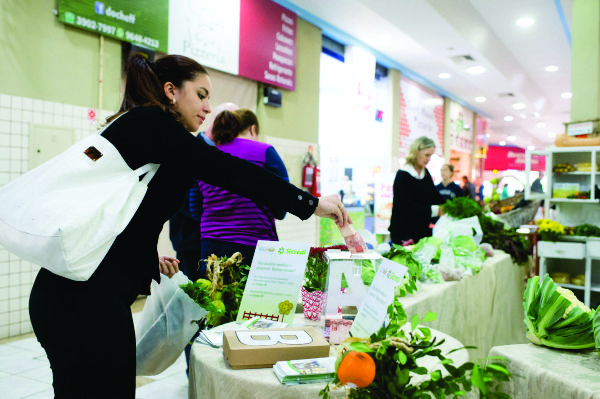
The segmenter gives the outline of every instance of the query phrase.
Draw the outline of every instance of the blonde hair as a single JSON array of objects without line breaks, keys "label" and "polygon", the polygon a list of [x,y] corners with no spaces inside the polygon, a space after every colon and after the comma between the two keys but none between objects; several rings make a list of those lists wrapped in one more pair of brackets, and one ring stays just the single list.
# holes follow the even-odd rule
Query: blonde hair
[{"label": "blonde hair", "polygon": [[417,156],[420,151],[430,148],[435,148],[435,142],[431,139],[425,136],[421,136],[413,141],[410,146],[408,154],[405,159],[406,163],[414,166],[416,162]]}]

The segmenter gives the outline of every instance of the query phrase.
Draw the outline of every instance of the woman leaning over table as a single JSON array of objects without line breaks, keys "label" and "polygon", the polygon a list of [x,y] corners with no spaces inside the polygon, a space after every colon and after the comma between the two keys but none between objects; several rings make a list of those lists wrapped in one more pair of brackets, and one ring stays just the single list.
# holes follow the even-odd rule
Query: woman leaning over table
[{"label": "woman leaning over table", "polygon": [[[83,282],[68,280],[41,268],[33,287],[30,298],[30,315],[35,335],[47,353],[53,375],[55,398],[135,398],[135,336],[130,307],[138,294],[148,294],[151,280],[159,280],[157,249],[158,238],[164,224],[178,208],[184,196],[196,180],[203,180],[259,202],[283,209],[305,220],[314,215],[335,219],[339,225],[350,222],[337,196],[315,198],[261,167],[222,152],[195,138],[191,132],[197,131],[211,109],[208,102],[212,89],[206,69],[190,58],[170,54],[152,63],[140,55],[134,55],[128,63],[124,97],[119,112],[108,120],[112,122],[102,134],[115,146],[132,169],[151,163],[161,164],[139,208],[124,231],[120,234],[91,278]],[[167,260],[162,266],[171,266],[173,273],[177,266]]]},{"label": "woman leaning over table", "polygon": [[426,167],[435,151],[435,143],[425,135],[413,141],[410,147],[405,166],[397,172],[393,187],[393,205],[390,225],[389,229],[392,243],[400,245],[412,242],[417,243],[421,238],[431,236],[431,230],[429,226],[433,217],[442,215],[442,211],[440,206],[444,201],[434,184],[432,179]]}]

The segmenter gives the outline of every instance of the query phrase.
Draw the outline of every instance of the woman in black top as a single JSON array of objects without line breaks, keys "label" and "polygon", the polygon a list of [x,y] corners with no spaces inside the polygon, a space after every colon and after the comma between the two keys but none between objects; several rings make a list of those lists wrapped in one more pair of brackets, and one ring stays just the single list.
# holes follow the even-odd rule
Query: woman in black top
[{"label": "woman in black top", "polygon": [[[157,241],[164,224],[177,210],[184,196],[198,179],[217,185],[258,202],[283,209],[304,220],[313,215],[332,218],[340,225],[350,222],[347,214],[337,196],[315,198],[263,168],[224,153],[196,138],[190,132],[196,132],[210,111],[208,100],[211,94],[211,84],[206,69],[190,58],[171,55],[150,63],[139,54],[129,60],[124,98],[116,120],[102,133],[118,150],[131,168],[135,169],[147,163],[156,163],[161,165],[151,182],[142,203],[126,228],[117,238],[106,256],[88,281],[74,281],[55,275],[43,268],[39,272],[31,292],[29,309],[34,332],[47,353],[53,373],[53,385],[56,398],[135,398],[135,336],[130,307],[138,294],[148,294],[151,280],[159,280],[159,263],[157,259]],[[176,269],[176,265],[168,260],[162,264]]]},{"label": "woman in black top", "polygon": [[418,138],[411,144],[404,168],[399,170],[396,175],[393,187],[393,205],[390,225],[389,229],[392,243],[400,245],[411,240],[416,244],[421,238],[431,236],[431,230],[429,226],[433,217],[442,215],[441,209],[438,205],[444,203],[443,199],[436,188],[426,166],[435,151],[435,143],[429,138],[423,136]]}]

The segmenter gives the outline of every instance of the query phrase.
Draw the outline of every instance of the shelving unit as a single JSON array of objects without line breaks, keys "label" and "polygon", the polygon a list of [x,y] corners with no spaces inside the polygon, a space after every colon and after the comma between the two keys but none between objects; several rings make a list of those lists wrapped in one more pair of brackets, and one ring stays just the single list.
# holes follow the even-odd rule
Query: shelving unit
[{"label": "shelving unit", "polygon": [[[600,198],[596,197],[595,186],[600,184],[600,171],[595,170],[600,159],[600,146],[591,147],[552,147],[545,150],[526,151],[526,173],[525,198],[529,200],[543,199],[545,203],[544,208],[546,218],[557,221],[565,226],[573,226],[586,223],[600,226]],[[572,284],[558,284],[564,287],[570,289],[576,294],[583,294],[583,301],[586,306],[597,305],[598,299],[593,302],[592,293],[600,293],[600,245],[600,241],[583,237],[577,237],[566,242],[550,242],[538,241],[537,253],[540,259],[539,270],[539,275],[544,276],[552,266],[552,262],[548,262],[549,259],[563,259],[558,268],[572,267],[583,271],[585,282],[583,286]],[[544,156],[546,161],[545,173],[547,181],[544,194],[530,192],[531,183],[530,178],[532,155]],[[590,191],[589,199],[556,198],[552,195],[559,184],[577,184],[580,192]],[[567,163],[573,166],[582,163],[587,163],[591,164],[591,170],[554,173],[553,168],[557,165]]]}]

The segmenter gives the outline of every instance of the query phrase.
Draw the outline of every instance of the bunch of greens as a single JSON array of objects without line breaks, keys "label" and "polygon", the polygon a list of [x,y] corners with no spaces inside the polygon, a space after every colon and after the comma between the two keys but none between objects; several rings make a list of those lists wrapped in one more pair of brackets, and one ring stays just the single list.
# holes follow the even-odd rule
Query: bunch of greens
[{"label": "bunch of greens", "polygon": [[208,322],[210,325],[215,326],[236,320],[242,298],[250,267],[247,265],[242,264],[242,255],[238,252],[229,257],[218,258],[215,254],[205,260],[207,267],[207,275],[208,279],[199,279],[195,282],[179,286],[199,305],[209,311]]},{"label": "bunch of greens", "polygon": [[595,342],[595,346],[598,351],[600,357],[600,306],[596,311],[593,321],[594,336]]},{"label": "bunch of greens", "polygon": [[588,224],[582,224],[584,225],[579,225],[575,227],[574,232],[575,235],[582,236],[591,236],[600,237],[600,227]]},{"label": "bunch of greens", "polygon": [[422,254],[421,259],[425,258],[429,258],[431,254],[429,251],[432,251],[435,247],[436,251],[430,261],[436,262],[440,260],[442,240],[437,237],[423,237],[418,242],[411,250],[418,257]]},{"label": "bunch of greens", "polygon": [[421,264],[412,252],[401,246],[394,244],[388,252],[382,256],[386,258],[402,265],[408,268],[408,272],[404,277],[403,282],[397,290],[397,295],[401,297],[411,294],[417,290],[416,282],[419,278],[423,268]]},{"label": "bunch of greens", "polygon": [[527,337],[532,343],[560,349],[571,349],[575,350],[591,348],[595,347],[593,323],[595,311],[588,308],[576,298],[574,294],[569,290],[556,285],[547,274],[540,285],[538,275],[528,280],[523,300],[527,333]]},{"label": "bunch of greens", "polygon": [[474,216],[480,216],[482,213],[482,209],[477,202],[467,197],[455,197],[455,198],[446,202],[443,206],[443,210],[445,214],[452,217],[457,219],[461,219],[468,218]]},{"label": "bunch of greens", "polygon": [[509,254],[515,263],[521,264],[527,261],[530,253],[526,240],[523,235],[516,232],[516,229],[506,229],[503,223],[485,215],[480,215],[478,218],[483,234],[482,243],[489,243],[493,248],[501,250]]},{"label": "bunch of greens", "polygon": [[[393,397],[410,399],[415,398],[436,398],[465,396],[466,391],[471,391],[474,387],[479,390],[481,398],[510,398],[506,394],[497,392],[497,383],[510,380],[511,376],[501,358],[490,358],[485,366],[469,362],[458,366],[453,365],[453,360],[445,357],[454,351],[466,349],[468,347],[458,348],[444,355],[440,347],[445,340],[437,341],[432,336],[430,329],[418,326],[420,322],[435,321],[436,314],[429,311],[421,321],[418,315],[411,317],[410,330],[402,328],[407,322],[407,316],[400,302],[396,299],[388,308],[389,324],[381,328],[367,339],[344,343],[344,353],[338,357],[336,364],[336,372],[345,355],[353,351],[366,353],[374,359],[376,372],[374,380],[367,386],[349,391],[348,398],[373,399],[385,399]],[[447,372],[443,375],[441,369],[430,370],[417,364],[417,358],[436,357]],[[320,393],[323,398],[329,398],[330,386],[328,383]],[[429,375],[428,379],[418,382],[413,381],[415,375]],[[341,382],[337,373],[333,383],[339,386]]]},{"label": "bunch of greens", "polygon": [[309,292],[318,291],[324,292],[327,278],[328,265],[324,256],[324,252],[330,249],[335,249],[348,250],[347,246],[343,245],[335,245],[337,246],[319,247],[311,247],[307,261],[303,283],[303,287]]}]

